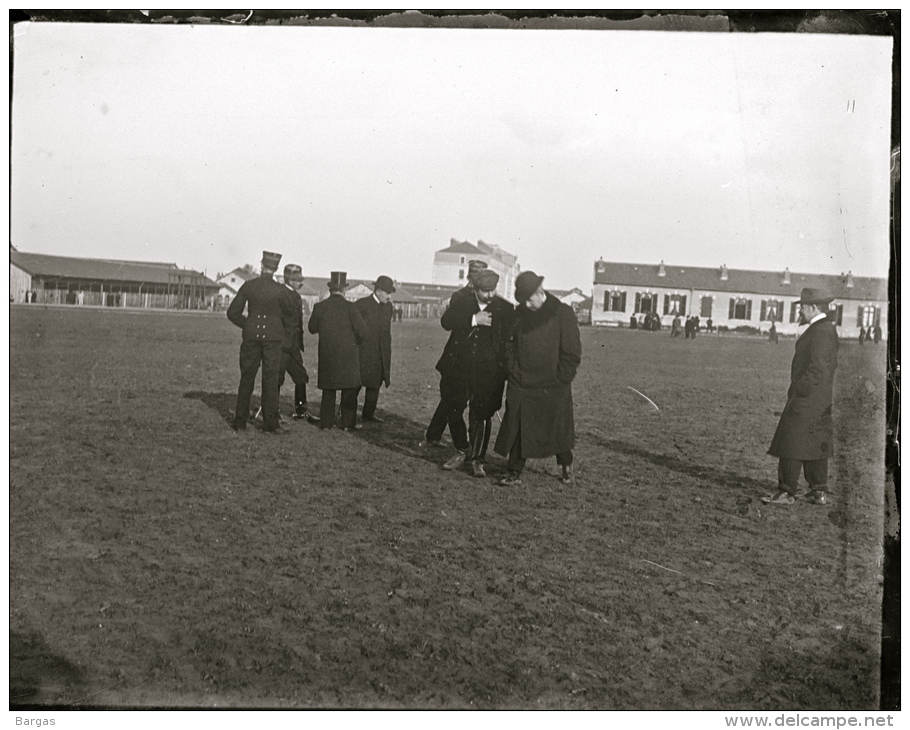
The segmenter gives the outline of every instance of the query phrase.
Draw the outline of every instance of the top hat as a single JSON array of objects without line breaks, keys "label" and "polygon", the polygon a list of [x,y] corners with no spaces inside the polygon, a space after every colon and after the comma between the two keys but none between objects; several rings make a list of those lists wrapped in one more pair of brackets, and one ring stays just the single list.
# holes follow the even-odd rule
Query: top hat
[{"label": "top hat", "polygon": [[331,280],[327,283],[328,289],[335,291],[341,291],[347,288],[348,284],[346,278],[346,272],[331,272]]},{"label": "top hat", "polygon": [[833,301],[834,297],[827,294],[819,289],[808,287],[802,288],[802,291],[798,304],[806,304],[825,305],[829,304]]},{"label": "top hat", "polygon": [[374,284],[374,287],[382,290],[389,294],[395,293],[396,291],[393,281],[390,277],[384,275],[380,275]]},{"label": "top hat", "polygon": [[281,254],[271,252],[267,251],[263,251],[262,260],[262,267],[263,271],[273,272],[277,270],[281,258]]},{"label": "top hat", "polygon": [[284,268],[284,276],[286,280],[291,279],[302,279],[302,266],[295,264],[287,264]]},{"label": "top hat", "polygon": [[473,286],[477,289],[483,291],[492,291],[496,289],[500,277],[496,272],[489,269],[480,269],[474,276],[472,280]]},{"label": "top hat", "polygon": [[515,298],[519,303],[525,302],[536,292],[543,282],[544,277],[539,276],[531,270],[520,273],[516,279]]}]

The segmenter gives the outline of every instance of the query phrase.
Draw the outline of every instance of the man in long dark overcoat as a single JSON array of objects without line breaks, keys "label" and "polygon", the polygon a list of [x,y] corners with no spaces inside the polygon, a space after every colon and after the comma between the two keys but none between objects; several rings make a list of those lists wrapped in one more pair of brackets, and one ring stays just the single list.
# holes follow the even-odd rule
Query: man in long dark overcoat
[{"label": "man in long dark overcoat", "polygon": [[361,382],[366,389],[362,417],[363,422],[384,422],[376,413],[380,389],[384,383],[387,389],[390,384],[391,356],[391,324],[393,316],[393,307],[390,297],[397,291],[390,277],[384,275],[379,277],[374,284],[372,294],[354,302],[366,325],[366,334],[360,345],[360,368]]},{"label": "man in long dark overcoat", "polygon": [[444,469],[455,470],[467,461],[474,477],[485,477],[484,462],[491,434],[493,417],[502,405],[502,398],[507,371],[505,365],[505,349],[514,316],[513,305],[495,294],[499,279],[498,273],[486,269],[477,273],[473,280],[473,295],[461,297],[451,303],[441,319],[443,328],[452,332],[452,337],[437,365],[437,370],[456,387],[461,387],[469,407],[469,445],[466,451],[457,448],[457,453],[443,465]]},{"label": "man in long dark overcoat", "polygon": [[515,297],[519,304],[507,351],[507,364],[509,373],[505,415],[495,446],[496,453],[508,457],[508,475],[498,483],[505,486],[519,485],[526,459],[556,456],[558,464],[562,466],[562,482],[575,484],[573,453],[575,439],[573,402],[571,385],[581,361],[582,350],[578,323],[574,311],[543,288],[543,278],[529,270],[517,276]]},{"label": "man in long dark overcoat", "polygon": [[263,251],[260,276],[243,284],[227,309],[227,318],[243,330],[240,358],[241,377],[232,427],[238,431],[244,430],[249,418],[250,402],[260,364],[262,368],[262,398],[263,432],[274,434],[281,433],[278,420],[279,376],[283,349],[290,340],[293,312],[283,286],[273,279],[282,255]]},{"label": "man in long dark overcoat", "polygon": [[337,418],[335,414],[337,391],[341,390],[341,417],[338,425],[344,430],[353,431],[356,427],[357,394],[361,384],[359,345],[366,335],[366,326],[354,303],[345,299],[343,293],[347,287],[346,272],[332,272],[329,286],[330,296],[314,305],[308,324],[309,333],[319,335],[318,354],[318,387],[323,391],[320,414],[320,428],[327,429],[334,427]]},{"label": "man in long dark overcoat", "polygon": [[815,288],[803,288],[799,302],[800,323],[809,327],[798,336],[791,368],[791,381],[785,406],[768,452],[772,456],[778,457],[778,493],[762,499],[768,504],[791,505],[800,495],[796,487],[802,470],[809,485],[808,501],[818,504],[827,504],[828,474],[828,461],[833,452],[833,421],[832,417],[834,376],[837,365],[839,342],[835,326],[827,317],[828,305],[834,298]]},{"label": "man in long dark overcoat", "polygon": [[[447,426],[456,449],[460,452],[466,452],[469,446],[467,426],[464,421],[463,412],[467,405],[467,393],[465,384],[456,377],[452,368],[447,368],[446,372],[441,371],[438,363],[436,369],[440,371],[440,401],[428,426],[425,438],[429,446],[441,446],[441,440]],[[449,306],[463,299],[469,300],[474,298],[473,280],[477,273],[488,268],[487,263],[481,260],[471,260],[469,264],[467,285],[453,293],[449,301]],[[455,330],[449,329],[450,335],[444,349],[443,357],[440,362],[451,362],[456,341],[462,337]]]},{"label": "man in long dark overcoat", "polygon": [[294,393],[295,409],[293,419],[305,419],[311,423],[318,423],[319,419],[308,412],[306,386],[309,381],[308,373],[302,359],[304,348],[303,325],[303,307],[302,298],[298,290],[303,281],[302,267],[295,264],[289,264],[284,267],[284,277],[285,295],[289,300],[293,315],[290,321],[290,338],[282,354],[279,382],[279,389],[283,386],[286,374],[290,375],[295,386]]}]

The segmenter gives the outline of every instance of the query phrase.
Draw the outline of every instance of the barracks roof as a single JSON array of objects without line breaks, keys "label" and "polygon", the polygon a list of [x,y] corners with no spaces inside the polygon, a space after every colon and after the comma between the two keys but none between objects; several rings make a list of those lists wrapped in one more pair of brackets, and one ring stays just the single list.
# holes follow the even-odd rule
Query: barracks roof
[{"label": "barracks roof", "polygon": [[[722,267],[715,268],[667,265],[621,263],[597,261],[595,265],[594,285],[635,286],[735,293],[750,293],[798,298],[804,286],[823,289],[836,299],[848,299],[868,301],[888,301],[886,279],[845,275],[828,275],[791,272],[726,269],[727,279],[722,278]],[[785,283],[785,273],[789,273],[789,283]],[[852,281],[852,287],[847,285]]]},{"label": "barracks roof", "polygon": [[10,250],[10,263],[32,275],[47,278],[54,278],[130,282],[139,282],[163,284],[174,283],[187,276],[203,279],[199,283],[215,288],[219,285],[199,272],[178,268],[176,264],[163,262],[145,262],[105,259],[94,259],[56,256]]}]

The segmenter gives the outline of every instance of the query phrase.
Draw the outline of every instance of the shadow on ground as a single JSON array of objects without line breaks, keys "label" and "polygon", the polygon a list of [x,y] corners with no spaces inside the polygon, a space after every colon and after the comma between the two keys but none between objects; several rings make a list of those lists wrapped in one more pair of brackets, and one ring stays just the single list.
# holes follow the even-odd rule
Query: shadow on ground
[{"label": "shadow on ground", "polygon": [[9,651],[10,667],[9,683],[10,709],[28,709],[62,704],[63,697],[79,694],[84,682],[81,672],[65,659],[53,653],[41,636],[36,633],[18,632],[11,630]]}]

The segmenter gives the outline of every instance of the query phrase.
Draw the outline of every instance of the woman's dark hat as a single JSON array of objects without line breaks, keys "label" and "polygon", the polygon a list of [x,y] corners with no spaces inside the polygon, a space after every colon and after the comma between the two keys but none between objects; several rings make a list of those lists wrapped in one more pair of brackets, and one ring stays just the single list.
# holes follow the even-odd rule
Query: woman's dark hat
[{"label": "woman's dark hat", "polygon": [[802,291],[798,304],[805,304],[826,305],[831,303],[834,299],[834,297],[819,289],[807,287],[802,289]]},{"label": "woman's dark hat", "polygon": [[331,272],[331,279],[327,284],[328,288],[333,291],[342,291],[348,287],[346,276],[346,272]]},{"label": "woman's dark hat", "polygon": [[529,270],[521,273],[516,279],[515,298],[519,303],[524,303],[538,290],[545,278]]},{"label": "woman's dark hat", "polygon": [[396,291],[393,281],[390,277],[383,275],[378,278],[374,284],[374,287],[382,290],[389,294],[395,293]]}]

